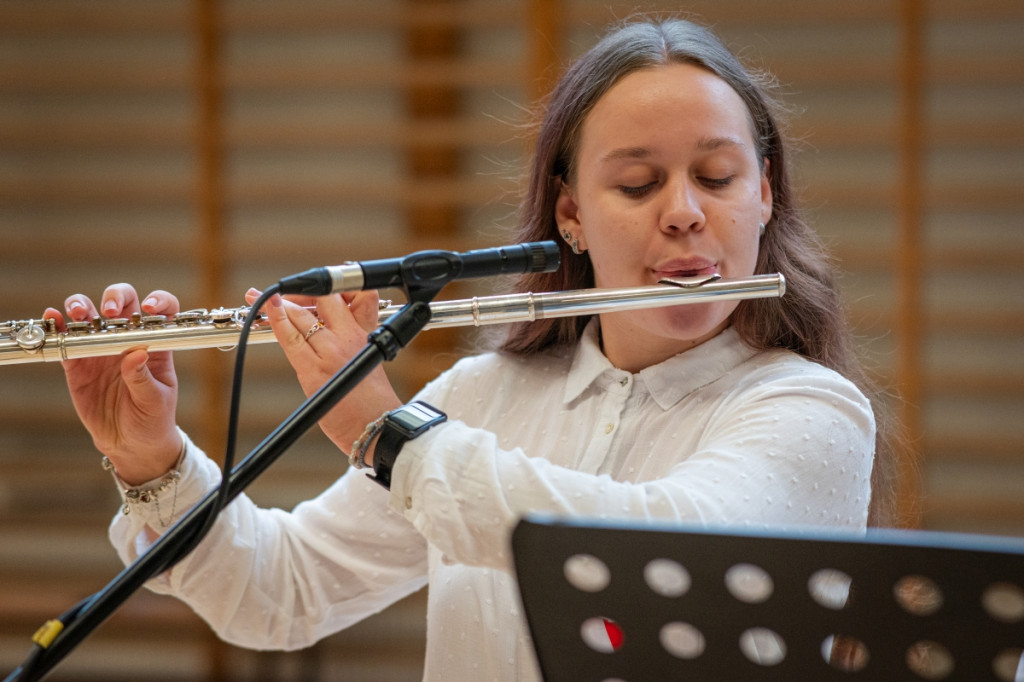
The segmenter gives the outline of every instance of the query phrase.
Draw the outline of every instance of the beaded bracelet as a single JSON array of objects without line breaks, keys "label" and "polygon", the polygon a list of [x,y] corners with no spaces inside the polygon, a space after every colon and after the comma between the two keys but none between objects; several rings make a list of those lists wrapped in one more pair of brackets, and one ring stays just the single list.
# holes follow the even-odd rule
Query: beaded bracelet
[{"label": "beaded bracelet", "polygon": [[353,444],[349,459],[350,465],[358,469],[366,468],[365,456],[371,442],[382,430],[384,421],[388,413],[386,412],[375,420],[367,425],[363,432]]}]

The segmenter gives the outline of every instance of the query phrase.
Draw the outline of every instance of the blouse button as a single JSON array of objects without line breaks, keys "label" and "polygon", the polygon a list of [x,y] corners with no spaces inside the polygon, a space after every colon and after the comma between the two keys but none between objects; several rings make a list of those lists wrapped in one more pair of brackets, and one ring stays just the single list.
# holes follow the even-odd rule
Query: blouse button
[{"label": "blouse button", "polygon": [[412,504],[413,504],[411,496],[406,496],[404,501],[405,507],[407,510],[412,508]]},{"label": "blouse button", "polygon": [[614,429],[614,424],[612,423],[607,423],[605,427],[605,432],[606,434],[610,434]]}]

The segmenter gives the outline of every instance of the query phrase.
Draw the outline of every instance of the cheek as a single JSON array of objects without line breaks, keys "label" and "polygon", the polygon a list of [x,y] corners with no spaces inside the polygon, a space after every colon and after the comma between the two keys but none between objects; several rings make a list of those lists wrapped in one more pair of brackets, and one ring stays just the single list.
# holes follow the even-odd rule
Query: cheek
[{"label": "cheek", "polygon": [[618,226],[605,226],[609,229],[595,230],[593,237],[588,237],[588,254],[594,268],[595,286],[605,288],[615,288],[629,286],[637,286],[643,283],[641,274],[645,255],[642,246],[642,241],[629,231]]},{"label": "cheek", "polygon": [[743,264],[748,271],[752,273],[756,265],[760,249],[760,239],[759,231],[755,229],[749,237],[744,243],[741,251]]},{"label": "cheek", "polygon": [[629,254],[642,250],[643,240],[641,236],[645,230],[643,222],[635,212],[627,213],[615,210],[614,206],[594,202],[589,212],[581,215],[581,223],[586,246],[595,258],[611,256],[613,260],[620,260]]},{"label": "cheek", "polygon": [[624,265],[627,261],[622,254],[611,248],[603,248],[593,248],[588,252],[593,266],[595,286],[601,288],[614,288],[626,286],[625,269]]},{"label": "cheek", "polygon": [[747,276],[754,273],[759,253],[761,239],[756,224],[753,229],[744,226],[732,233],[728,239],[727,249],[729,266],[728,271],[728,276],[733,277]]}]

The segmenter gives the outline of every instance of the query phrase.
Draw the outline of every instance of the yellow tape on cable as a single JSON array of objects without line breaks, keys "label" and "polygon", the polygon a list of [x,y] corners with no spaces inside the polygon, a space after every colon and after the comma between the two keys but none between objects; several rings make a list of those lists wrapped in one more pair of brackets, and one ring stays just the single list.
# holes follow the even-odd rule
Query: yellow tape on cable
[{"label": "yellow tape on cable", "polygon": [[62,630],[64,625],[60,620],[53,619],[47,622],[38,629],[32,638],[33,642],[46,649]]}]

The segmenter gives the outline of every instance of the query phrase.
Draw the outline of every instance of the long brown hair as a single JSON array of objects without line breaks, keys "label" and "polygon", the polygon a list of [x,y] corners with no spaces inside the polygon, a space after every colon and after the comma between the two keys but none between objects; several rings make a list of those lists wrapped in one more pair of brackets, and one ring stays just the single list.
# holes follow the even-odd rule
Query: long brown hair
[{"label": "long brown hair", "polygon": [[[780,299],[741,300],[732,316],[732,325],[748,345],[758,350],[786,348],[845,375],[871,397],[880,395],[858,360],[831,262],[824,247],[796,208],[788,171],[784,139],[778,120],[782,107],[770,93],[773,82],[766,76],[748,69],[708,30],[689,21],[674,19],[665,21],[633,21],[613,31],[569,68],[550,96],[539,130],[526,193],[520,208],[519,241],[555,240],[560,246],[563,266],[555,272],[523,275],[517,282],[517,291],[556,291],[594,287],[594,274],[589,257],[575,255],[558,235],[554,209],[561,181],[571,183],[582,124],[593,106],[616,83],[631,72],[677,62],[701,66],[724,80],[736,91],[747,107],[762,170],[767,166],[774,208],[759,250],[755,273],[781,273],[787,281],[787,293]],[[869,524],[888,525],[895,523],[895,462],[893,430],[886,415],[876,413],[878,427]],[[526,355],[577,342],[589,318],[584,316],[513,324],[501,350]]]}]

